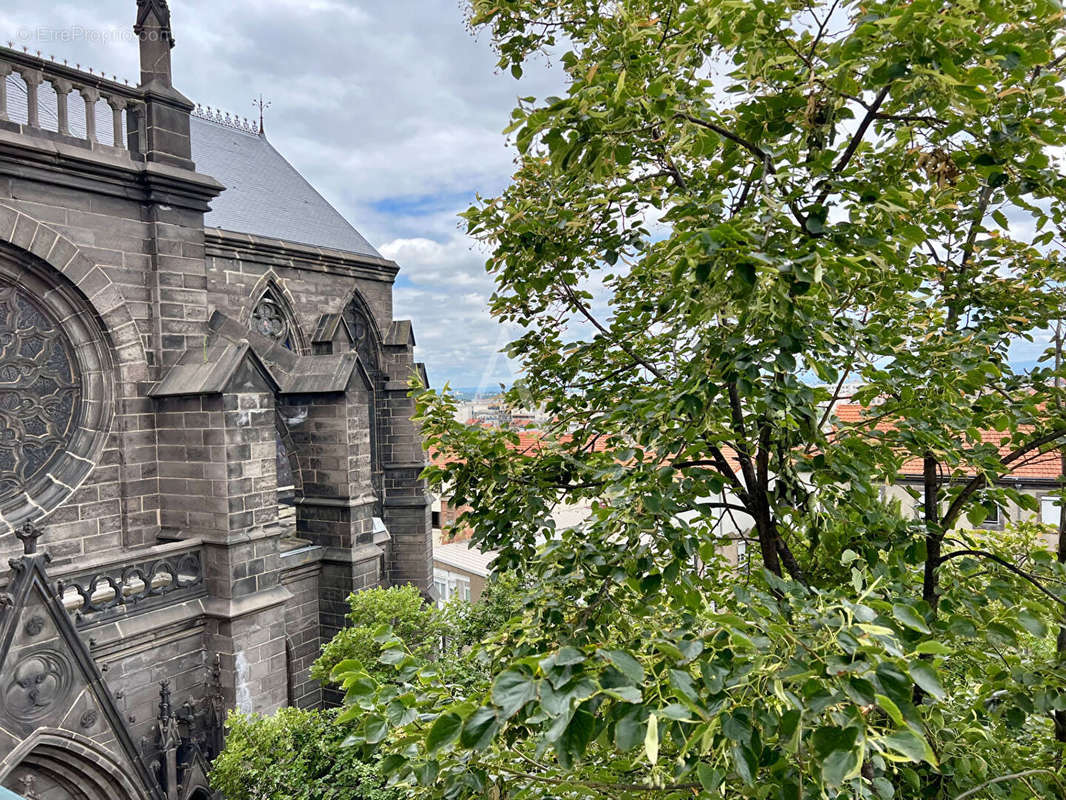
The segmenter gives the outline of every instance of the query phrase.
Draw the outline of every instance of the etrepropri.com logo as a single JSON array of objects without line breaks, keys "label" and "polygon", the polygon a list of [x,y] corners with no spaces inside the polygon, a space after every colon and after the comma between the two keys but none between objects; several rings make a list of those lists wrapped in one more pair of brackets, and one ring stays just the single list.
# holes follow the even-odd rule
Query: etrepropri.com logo
[{"label": "etrepropri.com logo", "polygon": [[[140,37],[129,28],[95,28],[79,26],[61,27],[52,27],[38,26],[36,27],[24,27],[17,30],[16,37],[18,43],[25,46],[50,44],[69,43],[113,44],[137,41]],[[148,35],[152,32],[144,32]]]}]

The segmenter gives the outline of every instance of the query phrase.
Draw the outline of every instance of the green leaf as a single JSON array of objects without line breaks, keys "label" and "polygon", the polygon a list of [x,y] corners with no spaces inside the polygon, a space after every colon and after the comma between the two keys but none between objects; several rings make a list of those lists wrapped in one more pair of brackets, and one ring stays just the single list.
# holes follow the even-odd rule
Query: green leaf
[{"label": "green leaf", "polygon": [[613,650],[609,651],[603,651],[603,655],[607,658],[610,663],[631,681],[636,684],[642,684],[644,680],[644,672],[643,668],[638,661],[629,654],[623,651]]},{"label": "green leaf", "polygon": [[1018,617],[1019,622],[1029,633],[1038,638],[1043,638],[1047,636],[1049,632],[1048,625],[1042,620],[1029,611],[1024,609],[1019,612]]},{"label": "green leaf", "polygon": [[370,716],[364,723],[362,728],[365,741],[369,744],[376,744],[385,739],[389,729],[388,724],[386,720],[377,716]]},{"label": "green leaf", "polygon": [[[903,756],[906,761],[918,762],[925,761],[935,768],[938,764],[932,750],[925,739],[910,730],[901,730],[880,739],[881,744],[893,754]],[[892,760],[899,760],[897,757]]]},{"label": "green leaf", "polygon": [[724,773],[720,770],[713,768],[704,762],[697,763],[697,775],[702,788],[709,792],[714,793],[718,791],[725,777]]},{"label": "green leaf", "polygon": [[529,675],[519,670],[512,669],[502,672],[493,683],[492,696],[493,702],[500,706],[503,719],[509,719],[536,696],[536,684]]},{"label": "green leaf", "polygon": [[572,764],[583,757],[595,730],[595,719],[586,703],[577,708],[565,730],[555,743],[555,751],[561,765],[565,768],[570,768]]},{"label": "green leaf", "polygon": [[940,682],[935,670],[927,661],[915,660],[910,663],[908,671],[915,683],[930,695],[939,700],[945,699],[946,694]]},{"label": "green leaf", "polygon": [[380,624],[372,633],[373,640],[379,644],[383,644],[393,639],[395,635],[392,626],[387,624]]},{"label": "green leaf", "polygon": [[645,752],[649,761],[653,766],[657,763],[659,755],[659,736],[657,715],[653,714],[649,715],[644,742]]},{"label": "green leaf", "polygon": [[642,743],[645,733],[645,727],[640,718],[641,708],[633,708],[631,712],[618,719],[615,724],[614,739],[616,747],[623,752],[631,750]]},{"label": "green leaf", "polygon": [[751,750],[737,743],[732,749],[733,763],[739,777],[749,786],[753,786],[755,782],[755,776],[758,770],[758,760]]},{"label": "green leaf", "polygon": [[354,659],[345,659],[336,664],[330,672],[331,678],[338,680],[343,679],[348,673],[357,674],[365,672],[365,668],[363,667],[362,663]]},{"label": "green leaf", "polygon": [[850,749],[837,749],[825,756],[822,762],[822,773],[823,779],[829,786],[839,786],[848,779],[856,776],[861,767],[860,754],[857,748]]},{"label": "green leaf", "polygon": [[955,653],[952,649],[937,641],[933,640],[928,640],[920,643],[915,649],[914,653],[920,655],[946,656]]},{"label": "green leaf", "polygon": [[460,737],[460,742],[463,747],[477,751],[484,751],[490,744],[499,728],[498,715],[495,709],[489,708],[479,708],[464,723]]},{"label": "green leaf", "polygon": [[585,654],[581,651],[574,647],[566,646],[561,649],[555,656],[554,661],[557,666],[567,666],[581,663],[585,661]]},{"label": "green leaf", "polygon": [[916,612],[912,607],[901,604],[896,604],[892,606],[892,612],[895,619],[905,626],[916,631],[927,634],[932,633],[925,619]]},{"label": "green leaf", "polygon": [[643,698],[642,692],[639,687],[631,686],[621,686],[623,687],[612,688],[603,690],[606,695],[626,703],[636,704],[642,702]]},{"label": "green leaf", "polygon": [[459,739],[463,726],[462,718],[454,712],[447,712],[440,715],[431,727],[426,739],[425,747],[428,753],[433,754],[453,744]]},{"label": "green leaf", "polygon": [[877,704],[886,712],[896,725],[901,726],[905,723],[901,710],[895,702],[885,695],[877,693],[876,698]]}]

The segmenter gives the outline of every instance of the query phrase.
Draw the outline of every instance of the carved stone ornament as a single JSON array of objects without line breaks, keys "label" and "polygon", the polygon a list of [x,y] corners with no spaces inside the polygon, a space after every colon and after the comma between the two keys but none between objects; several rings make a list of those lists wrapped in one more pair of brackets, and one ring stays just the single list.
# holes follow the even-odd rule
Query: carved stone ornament
[{"label": "carved stone ornament", "polygon": [[82,380],[71,343],[57,322],[33,296],[0,280],[0,500],[29,490],[35,480],[51,471],[63,456],[78,426],[80,413]]},{"label": "carved stone ornament", "polygon": [[94,709],[90,709],[83,714],[79,723],[81,728],[86,730],[92,728],[97,722],[99,718],[98,712]]},{"label": "carved stone ornament", "polygon": [[288,322],[280,305],[269,296],[265,296],[257,305],[252,316],[252,328],[259,333],[278,342],[283,342],[287,339],[289,330]]},{"label": "carved stone ornament", "polygon": [[31,523],[27,523],[14,532],[16,536],[23,544],[24,550],[24,554],[28,556],[37,554],[37,543],[43,533],[41,529]]},{"label": "carved stone ornament", "polygon": [[171,47],[175,46],[171,28],[171,21],[170,10],[166,0],[137,0],[138,14],[134,30],[136,34],[141,35],[145,33],[145,25],[149,22],[149,17],[154,14],[160,26],[160,36],[170,43]]},{"label": "carved stone ornament", "polygon": [[33,722],[49,714],[56,705],[65,701],[71,687],[72,669],[66,657],[56,651],[44,650],[25,655],[13,668],[4,682],[3,705],[8,715],[21,722]]},{"label": "carved stone ornament", "polygon": [[26,622],[24,629],[27,636],[34,637],[40,634],[44,630],[45,624],[44,618],[40,616],[35,616]]}]

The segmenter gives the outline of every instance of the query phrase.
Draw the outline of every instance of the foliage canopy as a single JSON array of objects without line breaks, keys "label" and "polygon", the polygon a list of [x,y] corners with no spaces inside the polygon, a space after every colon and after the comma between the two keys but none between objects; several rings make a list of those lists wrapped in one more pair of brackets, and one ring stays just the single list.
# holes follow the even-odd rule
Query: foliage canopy
[{"label": "foliage canopy", "polygon": [[[508,349],[524,368],[512,399],[546,407],[557,438],[537,452],[515,452],[515,433],[457,426],[448,394],[422,396],[423,429],[431,447],[456,458],[429,476],[450,486],[478,543],[536,586],[519,621],[476,651],[493,674],[461,687],[385,628],[376,632],[390,676],[353,659],[335,666],[351,707],[342,718],[357,745],[387,753],[383,768],[429,797],[933,798],[1061,796],[1065,786],[1053,719],[1066,724],[1065,666],[1052,638],[1063,620],[1063,565],[1025,530],[1026,547],[969,532],[993,504],[1033,502],[1001,479],[1033,456],[1063,447],[1066,429],[1057,360],[1022,371],[1009,359],[1009,347],[1054,325],[1063,306],[1061,240],[1066,189],[1058,153],[1065,142],[1063,12],[1050,0],[473,0],[471,23],[491,33],[503,67],[516,75],[544,48],[556,54],[567,78],[565,97],[521,98],[509,129],[520,159],[510,188],[466,213],[469,231],[492,247],[493,314],[526,330]],[[906,461],[922,463],[922,520],[885,499]],[[592,517],[575,530],[555,531],[549,511],[563,500],[592,502]],[[868,411],[860,421],[843,424],[832,411],[847,383]],[[735,539],[743,540],[757,569],[738,572],[719,555]]]}]

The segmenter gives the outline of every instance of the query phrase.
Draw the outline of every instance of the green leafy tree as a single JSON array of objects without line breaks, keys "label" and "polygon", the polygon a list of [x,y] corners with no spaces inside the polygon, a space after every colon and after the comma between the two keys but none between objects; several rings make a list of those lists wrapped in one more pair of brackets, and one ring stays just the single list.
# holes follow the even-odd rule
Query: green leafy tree
[{"label": "green leafy tree", "polygon": [[[565,97],[521,98],[509,128],[519,159],[511,187],[465,214],[469,231],[489,244],[495,316],[526,331],[508,347],[524,373],[510,400],[545,407],[555,427],[542,449],[518,453],[515,433],[458,426],[447,394],[421,397],[422,427],[431,447],[456,458],[428,476],[450,486],[478,545],[499,551],[498,568],[515,570],[534,588],[517,622],[472,654],[493,665],[491,678],[460,686],[386,630],[376,632],[390,676],[374,677],[381,665],[351,660],[334,668],[351,706],[342,718],[357,744],[386,752],[385,770],[431,797],[561,797],[942,798],[1062,796],[1062,754],[1051,716],[1065,711],[1064,666],[1051,641],[1063,621],[1063,566],[1049,553],[972,532],[993,504],[1034,504],[1002,479],[1030,459],[1063,446],[1066,430],[1057,362],[1024,371],[1011,364],[1009,348],[1053,326],[1063,304],[1061,238],[1066,193],[1059,152],[1066,140],[1064,17],[1054,0],[473,0],[471,23],[492,35],[503,68],[520,77],[528,60],[547,49],[565,71]],[[884,499],[905,461],[923,464],[920,521]],[[563,501],[591,503],[591,518],[577,529],[556,531],[549,512]],[[858,423],[836,420],[833,408],[848,383],[868,411]],[[738,571],[720,557],[724,546],[740,539],[759,570]]]},{"label": "green leafy tree", "polygon": [[310,674],[313,679],[326,682],[336,664],[346,659],[355,659],[374,666],[381,654],[381,645],[374,640],[375,630],[388,625],[413,653],[426,657],[440,649],[442,639],[452,633],[452,626],[435,606],[426,602],[417,588],[409,585],[395,587],[378,587],[352,593],[349,597],[348,624],[324,647],[321,655],[312,666]]},{"label": "green leafy tree", "polygon": [[386,780],[374,761],[364,761],[356,749],[341,747],[346,734],[335,723],[336,712],[305,711],[285,709],[270,717],[234,714],[227,721],[226,749],[214,763],[211,778],[212,787],[226,800],[403,800],[407,795],[403,790],[385,787]]}]

